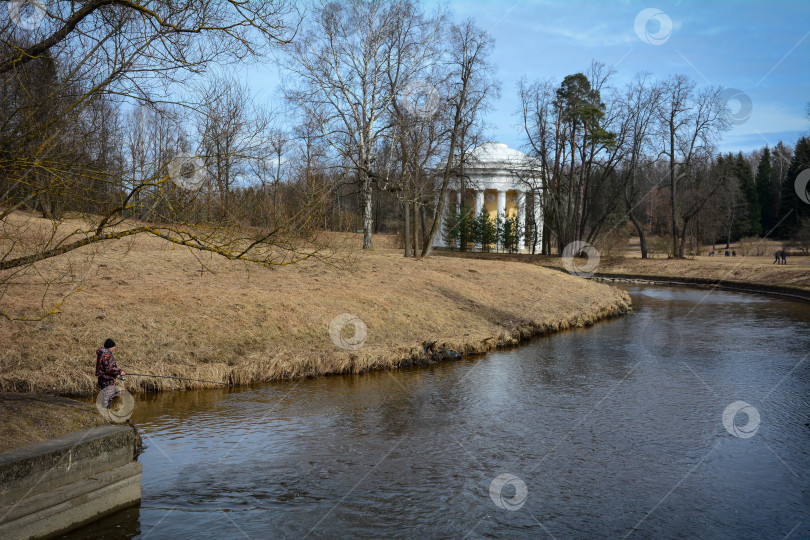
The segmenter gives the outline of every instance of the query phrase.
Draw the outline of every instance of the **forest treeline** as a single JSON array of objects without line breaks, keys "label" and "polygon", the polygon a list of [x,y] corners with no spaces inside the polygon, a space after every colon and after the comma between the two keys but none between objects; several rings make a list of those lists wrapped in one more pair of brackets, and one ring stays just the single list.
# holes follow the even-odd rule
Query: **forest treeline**
[{"label": "forest treeline", "polygon": [[[28,3],[0,23],[0,276],[2,290],[30,279],[45,286],[52,282],[36,265],[79,249],[142,234],[233,259],[274,266],[330,254],[326,231],[363,231],[363,248],[372,249],[376,232],[399,233],[406,256],[428,256],[441,229],[439,215],[488,237],[497,248],[513,249],[520,234],[532,252],[556,253],[575,240],[604,245],[633,227],[646,257],[648,238],[665,238],[670,256],[683,257],[699,245],[748,237],[807,238],[810,209],[792,189],[797,175],[810,166],[810,141],[806,138],[745,154],[718,154],[718,142],[735,120],[721,87],[701,87],[683,74],[657,78],[643,72],[624,85],[615,84],[615,71],[597,62],[560,80],[522,81],[516,90],[522,105],[516,115],[534,173],[519,181],[543,203],[543,224],[534,223],[534,211],[504,235],[474,216],[461,220],[472,201],[462,200],[462,209],[446,205],[448,191],[477,187],[465,172],[473,149],[487,140],[486,112],[501,91],[492,62],[493,40],[471,20],[457,21],[450,13],[409,0],[325,2],[302,6],[289,0],[195,2],[91,0],[83,2]],[[284,78],[280,97],[272,100],[239,75],[247,63],[278,64]],[[20,215],[38,215],[51,225],[46,229]]]}]

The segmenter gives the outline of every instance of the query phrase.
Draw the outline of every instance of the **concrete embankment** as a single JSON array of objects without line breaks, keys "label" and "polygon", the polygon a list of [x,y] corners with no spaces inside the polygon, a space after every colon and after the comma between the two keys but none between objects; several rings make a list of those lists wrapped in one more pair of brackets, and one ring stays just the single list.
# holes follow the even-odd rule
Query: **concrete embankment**
[{"label": "concrete embankment", "polygon": [[141,463],[135,463],[137,436],[132,426],[118,425],[103,425],[61,436],[28,446],[15,449],[0,454],[0,538],[11,539],[48,538],[101,518],[111,513],[139,503],[141,495]]}]

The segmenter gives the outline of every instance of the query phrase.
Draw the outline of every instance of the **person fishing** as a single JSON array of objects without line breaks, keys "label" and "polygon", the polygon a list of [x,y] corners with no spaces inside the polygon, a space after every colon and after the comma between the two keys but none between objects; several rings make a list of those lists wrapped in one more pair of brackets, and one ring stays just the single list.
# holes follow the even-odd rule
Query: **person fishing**
[{"label": "person fishing", "polygon": [[109,409],[115,394],[115,382],[116,378],[126,375],[122,370],[118,368],[114,355],[116,344],[111,338],[107,338],[102,346],[96,350],[97,357],[96,366],[96,374],[99,385],[103,393],[102,401],[103,407]]}]

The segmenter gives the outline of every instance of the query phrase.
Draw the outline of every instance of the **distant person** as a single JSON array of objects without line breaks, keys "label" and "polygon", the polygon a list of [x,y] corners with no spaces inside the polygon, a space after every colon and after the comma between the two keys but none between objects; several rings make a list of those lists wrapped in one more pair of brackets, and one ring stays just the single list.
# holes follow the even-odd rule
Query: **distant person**
[{"label": "distant person", "polygon": [[726,256],[724,257],[729,257],[730,255],[729,251],[727,250],[726,250],[724,255]]},{"label": "distant person", "polygon": [[97,357],[96,368],[96,374],[99,385],[103,392],[103,396],[102,401],[103,407],[109,409],[112,401],[115,395],[115,388],[114,384],[117,377],[120,377],[126,374],[122,370],[118,368],[114,355],[116,344],[111,338],[105,339],[104,346],[96,350]]},{"label": "distant person", "polygon": [[772,264],[777,263],[775,264],[780,264],[780,252],[778,249],[775,253],[775,259],[773,263]]},{"label": "distant person", "polygon": [[787,264],[786,259],[786,250],[783,248],[781,251],[781,260],[783,265],[785,265]]},{"label": "distant person", "polygon": [[737,256],[736,251],[737,250],[732,250],[732,257],[736,257]]}]

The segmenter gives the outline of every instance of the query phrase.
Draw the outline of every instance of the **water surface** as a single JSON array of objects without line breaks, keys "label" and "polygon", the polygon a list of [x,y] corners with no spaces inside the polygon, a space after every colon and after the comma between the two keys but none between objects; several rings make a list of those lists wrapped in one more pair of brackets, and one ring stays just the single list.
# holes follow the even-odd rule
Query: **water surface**
[{"label": "water surface", "polygon": [[[810,361],[810,304],[740,293],[654,286],[628,286],[634,305],[633,314],[586,329],[538,339],[517,349],[430,367],[264,385],[249,388],[139,396],[133,417],[146,441],[141,505],[84,528],[68,537],[197,538],[252,538],[349,537],[592,538],[805,538],[810,537]],[[722,417],[730,403],[747,402],[759,423],[742,410],[727,430]],[[498,492],[492,480],[505,473],[517,477]]]}]

